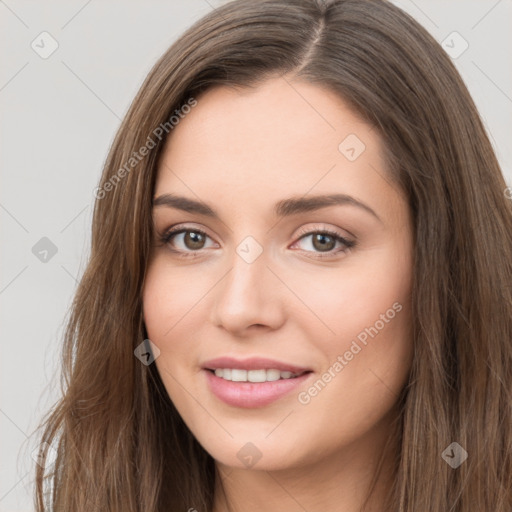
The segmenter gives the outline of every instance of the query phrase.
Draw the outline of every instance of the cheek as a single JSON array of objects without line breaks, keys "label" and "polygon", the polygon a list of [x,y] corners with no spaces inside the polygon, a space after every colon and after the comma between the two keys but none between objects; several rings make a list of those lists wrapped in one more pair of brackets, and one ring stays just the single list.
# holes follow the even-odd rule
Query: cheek
[{"label": "cheek", "polygon": [[336,276],[326,274],[315,279],[315,285],[310,287],[309,303],[321,319],[335,333],[324,330],[328,335],[313,337],[313,322],[318,333],[319,323],[311,314],[307,321],[303,320],[302,329],[308,329],[311,339],[316,339],[316,349],[324,355],[324,365],[318,379],[302,394],[300,402],[308,413],[318,415],[320,425],[332,425],[334,418],[342,420],[333,423],[347,429],[347,435],[370,426],[382,416],[395,402],[407,379],[412,359],[413,346],[412,341],[410,293],[411,289],[411,261],[408,253],[390,250],[379,251],[344,266]]},{"label": "cheek", "polygon": [[182,379],[180,375],[186,367],[187,355],[190,351],[190,341],[182,330],[187,318],[186,313],[197,300],[196,297],[197,293],[189,286],[184,286],[176,272],[172,272],[164,263],[157,260],[152,264],[148,270],[143,291],[143,316],[148,338],[159,348],[160,353],[154,362],[169,395],[175,397],[178,391],[176,387]]},{"label": "cheek", "polygon": [[176,338],[175,333],[181,327],[181,323],[186,320],[187,315],[193,308],[197,306],[211,287],[204,272],[201,276],[191,265],[186,271],[181,270],[166,264],[164,258],[157,257],[148,270],[143,291],[143,312],[145,324],[147,328],[149,336],[153,336],[156,341]]},{"label": "cheek", "polygon": [[323,268],[309,274],[302,274],[299,279],[291,274],[287,278],[294,281],[294,290],[309,308],[311,314],[298,316],[304,328],[309,325],[308,331],[313,335],[313,328],[325,338],[327,347],[337,346],[341,349],[345,340],[351,340],[363,331],[362,339],[366,328],[370,329],[377,323],[377,331],[390,333],[394,330],[398,330],[406,316],[409,307],[411,284],[411,263],[410,253],[396,250],[393,245],[355,256],[335,269]]},{"label": "cheek", "polygon": [[160,354],[155,363],[165,387],[174,401],[182,399],[183,389],[179,383],[190,380],[190,372],[197,372],[196,351],[200,337],[194,326],[198,325],[197,319],[204,319],[204,310],[202,301],[212,286],[204,271],[200,273],[191,265],[185,270],[166,264],[165,259],[157,257],[147,271],[143,293],[143,315],[148,337],[160,350]]},{"label": "cheek", "polygon": [[391,245],[388,250],[376,251],[339,268],[339,272],[318,273],[310,279],[303,280],[303,288],[297,292],[308,299],[308,304],[315,315],[310,314],[299,317],[300,329],[308,333],[308,339],[313,340],[318,354],[322,354],[323,372],[328,372],[316,388],[306,394],[317,402],[319,414],[326,410],[333,412],[333,406],[369,412],[376,403],[378,409],[385,397],[395,399],[407,378],[412,358],[411,308],[410,302],[411,280],[411,261],[408,252],[393,251]]}]

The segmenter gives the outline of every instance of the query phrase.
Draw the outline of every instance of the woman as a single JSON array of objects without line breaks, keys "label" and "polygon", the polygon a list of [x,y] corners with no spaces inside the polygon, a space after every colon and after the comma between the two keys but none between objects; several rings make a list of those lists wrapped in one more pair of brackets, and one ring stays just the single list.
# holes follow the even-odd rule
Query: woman
[{"label": "woman", "polygon": [[475,107],[449,57],[421,26],[394,5],[378,0],[237,0],[217,9],[190,28],[157,62],[139,91],[114,141],[96,194],[91,257],[76,296],[65,340],[65,394],[45,421],[41,457],[53,441],[57,451],[51,495],[44,497],[44,469],[37,470],[37,510],[191,510],[216,512],[265,510],[416,511],[510,511],[512,507],[512,436],[510,391],[512,384],[512,214],[501,171]]}]

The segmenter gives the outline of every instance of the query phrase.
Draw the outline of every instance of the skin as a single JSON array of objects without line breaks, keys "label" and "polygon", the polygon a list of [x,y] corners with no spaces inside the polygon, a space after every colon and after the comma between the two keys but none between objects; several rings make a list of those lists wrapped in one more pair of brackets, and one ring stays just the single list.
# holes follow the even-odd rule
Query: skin
[{"label": "skin", "polygon": [[[154,207],[155,241],[143,291],[144,319],[149,338],[161,351],[155,362],[168,394],[191,431],[216,462],[219,472],[214,511],[300,511],[335,510],[353,512],[360,510],[385,443],[390,437],[398,394],[407,382],[412,356],[410,299],[413,255],[412,220],[405,196],[390,180],[382,154],[382,141],[376,130],[364,123],[335,93],[318,86],[282,77],[269,79],[251,90],[216,87],[198,98],[198,105],[171,131],[159,166],[154,196],[171,193],[206,202],[219,213],[220,220],[164,206]],[[219,356],[247,357],[260,356],[310,368],[314,371],[300,388],[264,407],[247,409],[227,405],[210,392],[201,363]],[[298,392],[306,392],[344,354],[362,331],[374,324],[397,302],[402,309],[378,331],[346,365],[306,405],[298,400]],[[348,194],[370,207],[380,219],[354,204],[335,205],[280,218],[273,213],[274,204],[283,199],[332,193]],[[207,232],[202,248],[179,233],[165,246],[157,237],[176,225]],[[302,236],[309,231],[333,230],[357,244],[348,250],[328,237],[327,247],[313,243],[314,235]],[[337,148],[349,134],[356,134],[367,148],[352,162]],[[264,252],[249,264],[235,250],[247,236],[253,236]],[[381,477],[366,509],[377,511],[392,480]],[[236,454],[250,441],[262,455],[256,464],[249,468]],[[171,248],[189,255],[195,251],[196,258],[180,258]],[[392,451],[384,456],[384,466],[390,469]]]}]

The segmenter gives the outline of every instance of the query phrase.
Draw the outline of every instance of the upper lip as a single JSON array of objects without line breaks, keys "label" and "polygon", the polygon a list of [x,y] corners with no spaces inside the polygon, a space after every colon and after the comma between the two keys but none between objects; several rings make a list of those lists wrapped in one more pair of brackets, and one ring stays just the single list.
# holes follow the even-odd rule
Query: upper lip
[{"label": "upper lip", "polygon": [[230,357],[221,357],[205,361],[201,366],[205,369],[213,370],[221,368],[253,370],[262,369],[276,369],[282,371],[288,371],[296,374],[300,374],[305,372],[312,371],[309,368],[303,367],[266,358],[257,357],[241,360]]}]

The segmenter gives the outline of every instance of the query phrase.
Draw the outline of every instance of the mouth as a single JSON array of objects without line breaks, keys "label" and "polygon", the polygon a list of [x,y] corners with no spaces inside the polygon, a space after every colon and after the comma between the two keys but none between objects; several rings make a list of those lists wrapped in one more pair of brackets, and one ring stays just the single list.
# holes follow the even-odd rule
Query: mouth
[{"label": "mouth", "polygon": [[283,371],[276,368],[269,368],[253,369],[249,370],[236,368],[207,368],[205,369],[220,379],[233,382],[245,382],[256,383],[273,382],[281,380],[295,379],[312,371],[306,370],[297,372],[293,372],[288,370]]},{"label": "mouth", "polygon": [[254,357],[242,360],[227,356],[207,361],[202,364],[202,374],[205,375],[206,384],[210,392],[219,400],[233,407],[242,408],[256,408],[266,406],[281,399],[289,398],[292,391],[299,387],[314,374],[312,369],[263,357]]}]

